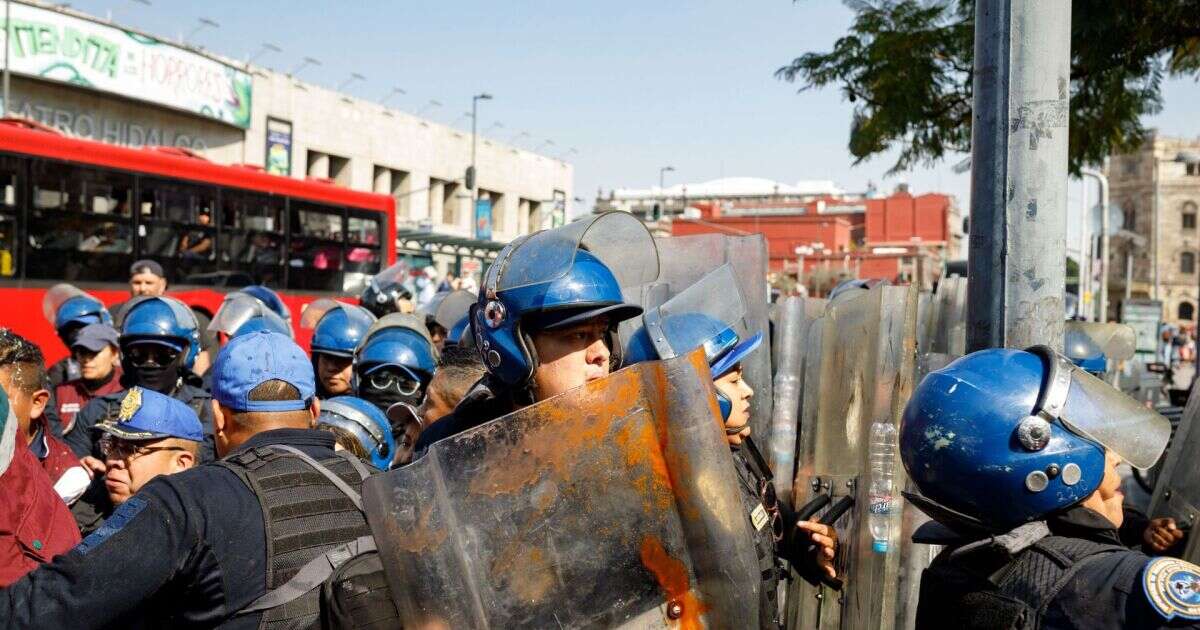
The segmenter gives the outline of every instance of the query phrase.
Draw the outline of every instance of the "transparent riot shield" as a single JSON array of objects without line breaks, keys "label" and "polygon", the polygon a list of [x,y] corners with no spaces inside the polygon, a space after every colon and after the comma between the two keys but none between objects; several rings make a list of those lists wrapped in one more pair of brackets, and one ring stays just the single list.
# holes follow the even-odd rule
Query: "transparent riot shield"
[{"label": "transparent riot shield", "polygon": [[393,596],[406,626],[421,628],[571,628],[594,627],[655,628],[758,628],[758,592],[761,582],[749,524],[741,506],[733,459],[725,441],[702,349],[675,359],[642,363],[432,445],[426,456],[405,467],[368,479],[363,486],[364,503]]},{"label": "transparent riot shield", "polygon": [[1149,508],[1151,518],[1171,517],[1175,519],[1177,526],[1188,531],[1182,558],[1193,563],[1200,563],[1200,538],[1195,527],[1200,517],[1200,474],[1197,474],[1196,462],[1200,459],[1200,398],[1194,385],[1191,393],[1168,448],[1162,468],[1158,474]]},{"label": "transparent riot shield", "polygon": [[[670,296],[676,295],[722,264],[731,263],[747,307],[746,321],[747,330],[735,329],[743,340],[758,331],[768,331],[770,327],[768,318],[769,288],[767,281],[767,260],[766,239],[761,235],[735,236],[716,234],[656,238],[660,262],[659,281],[668,284]],[[755,392],[750,404],[752,433],[759,444],[768,444],[770,440],[773,388],[770,352],[754,352],[743,362],[744,376]]]},{"label": "transparent riot shield", "polygon": [[233,336],[245,325],[252,320],[259,319],[262,324],[261,328],[293,337],[294,333],[286,321],[261,301],[250,295],[236,292],[228,295],[217,310],[207,328],[207,333],[222,333]]},{"label": "transparent riot shield", "polygon": [[[904,596],[910,589],[911,568],[927,561],[928,548],[917,548],[908,540],[912,528],[919,524],[906,503],[889,537],[889,552],[872,552],[873,539],[867,525],[871,471],[868,461],[870,426],[876,422],[898,424],[913,387],[916,369],[917,287],[877,286],[864,293],[828,306],[822,319],[812,327],[810,335],[820,332],[819,362],[807,366],[801,415],[803,424],[792,501],[798,510],[824,494],[835,504],[848,496],[853,498],[853,507],[835,521],[842,544],[839,572],[845,575],[845,588],[839,593],[795,579],[788,593],[788,628],[823,628],[890,629],[900,625],[916,602]],[[906,479],[897,451],[894,456],[894,490],[905,489]]]},{"label": "transparent riot shield", "polygon": [[790,503],[801,422],[800,413],[803,398],[806,361],[816,355],[808,339],[810,327],[825,313],[826,301],[822,299],[790,297],[776,304],[775,341],[773,388],[774,399],[768,456],[780,498]]},{"label": "transparent riot shield", "polygon": [[921,328],[919,335],[922,339],[920,346],[921,353],[933,353],[964,356],[966,346],[966,323],[967,279],[958,275],[940,279],[937,290],[930,298],[926,313],[922,313],[920,318]]}]

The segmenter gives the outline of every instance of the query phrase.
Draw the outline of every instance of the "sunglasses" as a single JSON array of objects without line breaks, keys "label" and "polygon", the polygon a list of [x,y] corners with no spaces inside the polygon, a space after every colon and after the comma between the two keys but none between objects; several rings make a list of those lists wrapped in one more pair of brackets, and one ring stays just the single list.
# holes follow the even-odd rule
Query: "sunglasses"
[{"label": "sunglasses", "polygon": [[142,456],[161,451],[185,451],[186,449],[179,447],[162,446],[158,447],[147,447],[106,434],[99,442],[99,448],[105,459],[132,461]]},{"label": "sunglasses", "polygon": [[149,365],[167,366],[174,362],[181,352],[165,346],[150,344],[138,344],[128,348],[126,352],[132,364],[139,367]]},{"label": "sunglasses", "polygon": [[421,383],[401,373],[386,368],[369,374],[368,382],[372,388],[378,391],[394,391],[402,395],[409,396],[416,394],[421,387]]}]

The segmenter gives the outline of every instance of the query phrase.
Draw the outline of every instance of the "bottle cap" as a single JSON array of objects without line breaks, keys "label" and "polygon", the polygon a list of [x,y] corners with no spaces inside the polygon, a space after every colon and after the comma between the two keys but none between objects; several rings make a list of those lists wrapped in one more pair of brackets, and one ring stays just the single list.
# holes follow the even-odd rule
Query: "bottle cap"
[{"label": "bottle cap", "polygon": [[889,546],[887,540],[880,540],[878,539],[873,541],[872,550],[877,553],[887,553]]}]

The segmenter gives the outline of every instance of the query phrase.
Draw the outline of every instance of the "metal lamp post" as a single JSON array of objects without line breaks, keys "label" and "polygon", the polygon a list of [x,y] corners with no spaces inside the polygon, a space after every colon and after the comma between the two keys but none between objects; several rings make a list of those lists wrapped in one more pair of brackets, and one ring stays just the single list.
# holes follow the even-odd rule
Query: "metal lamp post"
[{"label": "metal lamp post", "polygon": [[[1107,321],[1108,301],[1108,266],[1109,244],[1109,185],[1108,178],[1098,170],[1084,167],[1081,171],[1082,176],[1095,178],[1099,184],[1100,192],[1101,225],[1099,266],[1100,278],[1100,293],[1098,302],[1099,312],[1099,317],[1098,321],[1102,323]],[[1086,231],[1088,221],[1082,222]],[[1081,287],[1082,285],[1082,265],[1081,267]],[[1090,249],[1091,238],[1088,239]],[[1093,259],[1089,254],[1088,259]]]}]

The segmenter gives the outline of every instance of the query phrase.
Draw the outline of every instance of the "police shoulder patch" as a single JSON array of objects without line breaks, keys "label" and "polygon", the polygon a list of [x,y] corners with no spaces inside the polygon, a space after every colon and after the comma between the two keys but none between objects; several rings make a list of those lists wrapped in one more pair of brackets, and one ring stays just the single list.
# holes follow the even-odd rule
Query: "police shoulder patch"
[{"label": "police shoulder patch", "polygon": [[147,501],[141,497],[134,496],[125,501],[122,505],[115,510],[102,526],[87,536],[75,549],[85,556],[106,541],[110,537],[118,532],[147,506]]},{"label": "police shoulder patch", "polygon": [[1200,620],[1200,566],[1173,557],[1158,557],[1150,560],[1144,568],[1142,583],[1145,594],[1152,607],[1168,620],[1178,617],[1190,620]]}]

